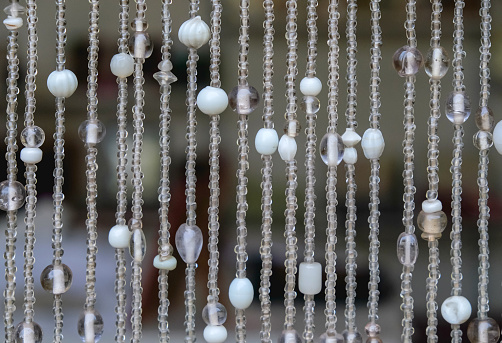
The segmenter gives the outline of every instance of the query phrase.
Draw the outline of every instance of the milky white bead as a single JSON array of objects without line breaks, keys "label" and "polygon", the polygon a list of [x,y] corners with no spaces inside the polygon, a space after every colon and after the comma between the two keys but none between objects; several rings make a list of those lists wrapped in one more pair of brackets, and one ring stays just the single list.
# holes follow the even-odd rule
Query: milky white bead
[{"label": "milky white bead", "polygon": [[162,61],[158,63],[158,69],[161,71],[167,72],[172,70],[173,68],[172,63],[170,60],[166,59],[167,60],[162,60]]},{"label": "milky white bead", "polygon": [[230,284],[228,293],[230,302],[235,308],[240,309],[244,309],[248,308],[251,304],[253,300],[254,295],[254,291],[253,286],[251,282],[248,278],[235,278]]},{"label": "milky white bead", "polygon": [[156,255],[153,262],[153,266],[158,269],[161,269],[171,271],[175,269],[177,265],[177,261],[175,257],[173,256],[169,256],[166,260],[162,261],[159,255]]},{"label": "milky white bead", "polygon": [[343,135],[341,136],[344,144],[347,147],[353,147],[358,144],[361,140],[361,136],[355,132],[353,128],[347,128]]},{"label": "milky white bead", "polygon": [[197,105],[200,111],[208,115],[216,115],[220,114],[227,108],[228,104],[228,97],[226,92],[220,88],[215,87],[207,86],[200,91],[197,97]]},{"label": "milky white bead", "polygon": [[294,159],[297,151],[297,145],[295,139],[285,134],[281,138],[279,142],[278,149],[280,157],[285,161],[290,161]]},{"label": "milky white bead", "polygon": [[502,155],[502,121],[499,121],[496,125],[493,131],[493,144],[500,155],[501,153]]},{"label": "milky white bead", "polygon": [[316,77],[305,77],[301,80],[300,85],[300,90],[304,95],[309,96],[316,96],[321,92],[322,88],[322,82]]},{"label": "milky white bead", "polygon": [[226,340],[227,336],[227,332],[226,328],[222,325],[207,325],[204,330],[203,333],[204,340],[208,343],[222,343]]},{"label": "milky white bead", "polygon": [[20,157],[20,159],[24,162],[28,164],[35,164],[41,161],[42,159],[43,153],[41,149],[39,148],[30,148],[26,147],[21,150]]},{"label": "milky white bead", "polygon": [[381,156],[385,146],[384,138],[380,130],[376,129],[372,129],[370,128],[365,131],[362,138],[361,145],[363,149],[364,154],[367,159],[373,159],[378,158]]},{"label": "milky white bead", "polygon": [[190,48],[198,49],[209,41],[211,32],[207,24],[202,20],[199,15],[184,22],[180,27],[178,33],[178,37],[181,43]]},{"label": "milky white bead", "polygon": [[311,263],[301,262],[299,267],[298,282],[298,286],[301,293],[308,295],[315,295],[321,292],[322,286],[322,267],[320,263],[316,262]]},{"label": "milky white bead", "polygon": [[276,130],[272,129],[265,128],[261,128],[257,133],[255,139],[255,147],[258,153],[265,155],[272,155],[277,149],[279,143],[279,139]]},{"label": "milky white bead", "polygon": [[23,26],[23,21],[21,17],[7,17],[3,22],[5,26],[8,30],[14,30],[18,29]]},{"label": "milky white bead", "polygon": [[442,303],[441,308],[441,313],[444,319],[450,324],[461,324],[467,321],[470,317],[472,310],[471,304],[469,302],[465,297],[461,296],[450,296]]},{"label": "milky white bead", "polygon": [[357,161],[358,157],[356,148],[352,147],[348,147],[344,149],[344,153],[343,160],[346,164],[355,164]]},{"label": "milky white bead", "polygon": [[56,97],[69,97],[74,93],[78,86],[78,82],[77,78],[73,72],[67,69],[59,71],[53,71],[49,76],[47,80],[47,86],[50,92]]},{"label": "milky white bead", "polygon": [[110,62],[110,69],[113,74],[118,77],[125,78],[133,74],[134,68],[134,58],[130,54],[124,53],[118,53],[113,56]]},{"label": "milky white bead", "polygon": [[110,245],[115,248],[128,248],[129,246],[130,241],[131,233],[127,225],[116,225],[111,228],[109,232],[108,239]]},{"label": "milky white bead", "polygon": [[422,202],[422,210],[426,213],[432,213],[437,212],[442,210],[442,204],[440,200],[436,199],[434,200],[426,200]]}]

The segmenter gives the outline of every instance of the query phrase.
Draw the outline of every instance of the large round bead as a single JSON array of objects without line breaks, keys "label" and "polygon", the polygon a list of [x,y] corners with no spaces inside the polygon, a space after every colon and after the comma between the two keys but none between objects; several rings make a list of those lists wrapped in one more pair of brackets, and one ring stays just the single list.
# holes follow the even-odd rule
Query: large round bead
[{"label": "large round bead", "polygon": [[316,96],[321,92],[322,88],[322,83],[319,78],[315,77],[304,77],[300,82],[300,90],[303,95],[308,96]]},{"label": "large round bead", "polygon": [[446,214],[442,211],[428,213],[422,210],[419,214],[417,218],[417,224],[419,228],[423,231],[422,238],[426,240],[432,240],[439,239],[442,235],[442,233],[446,227],[447,223],[447,218]]},{"label": "large round bead", "polygon": [[251,304],[253,300],[254,296],[254,291],[253,286],[251,282],[248,278],[235,278],[230,284],[228,293],[231,304],[237,309],[244,309],[248,308]]},{"label": "large round bead", "polygon": [[94,145],[101,142],[104,138],[106,134],[106,127],[100,120],[96,119],[94,120],[86,120],[79,125],[78,132],[79,136],[83,142],[87,144]]},{"label": "large round bead", "polygon": [[226,109],[228,105],[228,97],[226,93],[223,89],[215,87],[207,86],[200,91],[197,97],[197,105],[200,111],[208,115],[218,115],[222,113]]},{"label": "large round bead", "polygon": [[108,237],[109,244],[114,248],[122,249],[125,248],[129,247],[130,240],[131,236],[131,232],[128,227],[127,225],[115,225],[110,229]]},{"label": "large round bead", "polygon": [[468,338],[471,343],[495,343],[499,341],[500,335],[500,330],[499,326],[495,320],[491,318],[482,319],[478,318],[474,318],[469,324],[467,330],[467,334]]},{"label": "large round bead", "polygon": [[44,290],[52,294],[62,294],[69,290],[71,286],[72,282],[72,271],[67,265],[63,264],[55,266],[51,264],[44,269],[41,274],[40,278],[41,284]]},{"label": "large round bead", "polygon": [[261,128],[257,133],[255,139],[255,147],[258,153],[265,155],[272,155],[277,149],[279,143],[279,139],[276,130],[268,128]]},{"label": "large round bead", "polygon": [[220,325],[224,324],[227,318],[227,312],[224,306],[221,303],[217,302],[215,303],[209,303],[203,308],[202,313],[202,317],[205,323],[209,325]]},{"label": "large round bead", "polygon": [[203,333],[204,340],[208,343],[224,343],[227,338],[227,331],[225,327],[221,325],[207,325],[204,330]]},{"label": "large round bead", "polygon": [[123,78],[129,77],[133,73],[134,69],[134,58],[130,54],[124,53],[118,53],[111,58],[110,65],[110,69],[113,74],[118,77]]},{"label": "large round bead", "polygon": [[467,321],[471,315],[472,309],[470,302],[466,298],[462,296],[450,296],[442,303],[441,308],[441,313],[444,319],[450,324],[454,325],[461,324]]},{"label": "large round bead", "polygon": [[[502,154],[502,121],[499,121],[495,127],[493,131],[492,140],[494,145],[496,149],[499,154]],[[485,134],[485,136],[490,136],[487,134]],[[480,138],[477,139],[481,140]]]},{"label": "large round bead", "polygon": [[17,343],[41,343],[43,338],[43,333],[40,325],[32,321],[28,323],[23,321],[16,326],[14,340]]},{"label": "large round bead", "polygon": [[41,127],[37,126],[30,126],[26,127],[22,130],[20,138],[21,138],[21,142],[25,147],[32,148],[39,148],[44,143],[45,139],[45,133]]},{"label": "large round bead", "polygon": [[25,188],[19,181],[12,181],[7,180],[0,182],[0,210],[7,211],[14,211],[20,209],[24,205],[26,197],[26,193]]},{"label": "large round bead", "polygon": [[471,113],[471,107],[469,98],[464,92],[460,92],[452,91],[448,96],[446,103],[446,116],[451,123],[456,124],[463,124],[469,117]]},{"label": "large round bead", "polygon": [[259,103],[259,99],[260,99],[258,91],[254,87],[250,86],[237,86],[232,89],[228,95],[229,104],[232,109],[238,114],[242,114],[246,115],[251,113],[255,110]]},{"label": "large round bead", "polygon": [[399,76],[403,77],[415,75],[419,70],[422,65],[423,61],[423,57],[420,51],[416,48],[408,46],[403,46],[396,51],[393,56],[393,65]]},{"label": "large round bead", "polygon": [[68,97],[72,95],[76,90],[78,85],[78,81],[76,76],[71,70],[66,69],[59,71],[53,71],[49,76],[47,80],[47,86],[50,92],[56,97]]},{"label": "large round bead", "polygon": [[77,323],[77,327],[78,333],[83,343],[94,342],[98,342],[101,338],[104,330],[104,326],[103,319],[99,312],[95,310],[84,310],[80,315]]}]

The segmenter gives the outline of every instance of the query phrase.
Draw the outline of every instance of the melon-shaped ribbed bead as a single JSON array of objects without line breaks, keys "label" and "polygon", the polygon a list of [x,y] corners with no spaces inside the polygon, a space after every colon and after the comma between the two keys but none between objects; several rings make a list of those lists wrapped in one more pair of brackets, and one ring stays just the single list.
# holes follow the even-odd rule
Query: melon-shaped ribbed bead
[{"label": "melon-shaped ribbed bead", "polygon": [[182,43],[189,48],[197,49],[201,47],[209,41],[211,33],[210,29],[206,23],[202,20],[199,15],[184,22],[180,27],[178,33],[178,37],[181,43]]},{"label": "melon-shaped ribbed bead", "polygon": [[59,71],[56,70],[52,72],[47,79],[47,86],[50,92],[56,97],[68,97],[72,95],[76,90],[78,85],[78,81],[76,76],[71,70],[66,69]]}]

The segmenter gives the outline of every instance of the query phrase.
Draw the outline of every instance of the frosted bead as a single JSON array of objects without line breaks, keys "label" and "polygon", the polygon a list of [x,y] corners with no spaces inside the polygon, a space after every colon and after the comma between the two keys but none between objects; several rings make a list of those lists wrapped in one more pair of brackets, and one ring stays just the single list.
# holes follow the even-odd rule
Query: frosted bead
[{"label": "frosted bead", "polygon": [[26,198],[26,194],[25,187],[18,181],[12,181],[7,180],[0,182],[0,210],[7,211],[14,211],[20,209],[24,204]]},{"label": "frosted bead", "polygon": [[280,156],[285,162],[290,161],[294,159],[297,151],[297,144],[295,138],[293,138],[285,134],[284,134],[279,141],[278,150]]},{"label": "frosted bead", "polygon": [[426,200],[422,202],[422,210],[427,213],[431,213],[439,211],[443,210],[442,209],[442,204],[440,200],[436,199],[434,200]]},{"label": "frosted bead", "polygon": [[501,153],[502,155],[502,121],[499,121],[495,127],[493,131],[492,140],[493,140],[493,144],[500,155]]},{"label": "frosted bead", "polygon": [[126,78],[133,74],[134,68],[134,61],[133,57],[129,54],[125,53],[118,53],[113,56],[110,62],[110,69],[112,73],[116,76],[122,78]]},{"label": "frosted bead", "polygon": [[322,88],[322,83],[319,78],[315,77],[304,77],[300,82],[300,90],[303,95],[310,96],[316,96],[321,92]]},{"label": "frosted bead", "polygon": [[352,331],[344,330],[342,334],[344,339],[344,342],[347,343],[362,343],[362,335],[357,331]]},{"label": "frosted bead", "polygon": [[206,23],[202,20],[199,15],[184,22],[180,27],[178,33],[178,37],[181,43],[182,43],[189,48],[198,49],[208,42],[211,34],[210,29]]},{"label": "frosted bead", "polygon": [[25,147],[32,148],[39,148],[44,143],[45,139],[45,132],[38,126],[28,126],[22,130],[20,137],[21,138],[21,142]]},{"label": "frosted bead", "polygon": [[202,317],[205,323],[209,325],[220,325],[224,324],[227,318],[227,312],[224,306],[221,303],[217,302],[215,303],[209,303],[203,308],[202,313]]},{"label": "frosted bead", "polygon": [[432,212],[434,213],[428,213],[421,211],[417,218],[417,224],[419,228],[423,231],[421,237],[426,240],[433,240],[438,239],[443,235],[441,234],[446,227],[447,223],[447,218],[446,214],[442,211]]},{"label": "frosted bead", "polygon": [[171,271],[175,269],[177,265],[177,261],[175,257],[174,256],[170,256],[166,257],[168,258],[162,259],[160,255],[156,255],[153,261],[153,266],[158,269],[166,270]]},{"label": "frosted bead", "polygon": [[381,328],[379,324],[371,322],[370,321],[367,325],[366,323],[365,330],[366,334],[371,337],[375,337],[379,335],[381,330]]},{"label": "frosted bead", "polygon": [[85,143],[92,145],[99,143],[103,140],[106,134],[106,128],[101,121],[96,119],[97,120],[87,120],[81,123],[78,129],[78,133],[81,140]]},{"label": "frosted bead", "polygon": [[4,18],[3,22],[7,30],[16,30],[22,27],[23,25],[23,19],[20,17],[9,17],[5,19]]},{"label": "frosted bead", "polygon": [[175,236],[175,242],[178,252],[185,263],[189,264],[192,263],[196,263],[202,249],[203,239],[202,232],[198,226],[190,226],[184,223],[178,229]]},{"label": "frosted bead", "polygon": [[78,81],[76,76],[71,70],[66,69],[59,71],[54,71],[48,76],[47,81],[47,86],[50,92],[56,97],[70,97],[76,90],[78,85]]},{"label": "frosted bead", "polygon": [[8,16],[17,17],[17,16],[25,14],[26,10],[27,9],[16,1],[14,1],[9,5],[4,8],[4,13],[8,15]]},{"label": "frosted bead", "polygon": [[343,135],[341,136],[343,143],[346,147],[353,147],[358,144],[361,140],[361,136],[355,132],[356,131],[352,128],[347,128]]},{"label": "frosted bead", "polygon": [[248,308],[251,304],[253,300],[254,295],[254,291],[253,286],[251,282],[248,278],[235,278],[230,284],[228,293],[231,304],[237,309],[244,309]]},{"label": "frosted bead", "polygon": [[239,114],[247,115],[254,111],[258,105],[260,97],[258,91],[254,87],[250,86],[237,86],[232,89],[228,95],[229,104],[233,111]]},{"label": "frosted bead", "polygon": [[153,74],[153,77],[161,86],[168,85],[177,81],[178,80],[176,76],[170,71],[160,71]]},{"label": "frosted bead", "polygon": [[311,263],[301,262],[299,267],[298,282],[298,286],[301,293],[308,295],[315,295],[320,293],[322,288],[322,267],[320,263],[316,262]]},{"label": "frosted bead", "polygon": [[223,89],[215,87],[207,86],[200,91],[197,97],[197,105],[200,111],[208,115],[218,115],[225,111],[228,105],[228,97],[226,93]]},{"label": "frosted bead", "polygon": [[30,164],[34,164],[39,163],[42,159],[43,155],[43,151],[39,148],[23,148],[20,153],[20,159],[25,163]]},{"label": "frosted bead", "polygon": [[110,245],[114,248],[122,249],[129,247],[130,240],[131,236],[131,232],[128,227],[129,226],[123,225],[114,225],[110,230],[108,236],[108,241]]},{"label": "frosted bead", "polygon": [[146,253],[146,239],[143,230],[139,228],[137,228],[132,231],[129,246],[129,250],[130,254],[134,261],[138,262],[142,261]]},{"label": "frosted bead", "polygon": [[490,107],[484,106],[477,108],[477,110],[475,116],[475,121],[477,126],[479,130],[488,131],[492,131],[494,126],[494,117],[493,112]]},{"label": "frosted bead", "polygon": [[43,333],[41,327],[35,322],[31,321],[30,323],[24,322],[19,323],[16,327],[15,332],[14,341],[17,343],[41,343],[43,338]]},{"label": "frosted bead", "polygon": [[468,326],[467,330],[467,334],[468,338],[471,343],[495,343],[499,341],[500,335],[500,330],[499,326],[495,320],[489,317],[485,319],[476,318],[471,321]]},{"label": "frosted bead", "polygon": [[153,51],[154,46],[152,41],[148,33],[143,31],[137,31],[130,35],[128,45],[130,54],[135,58],[145,59],[150,57]]},{"label": "frosted bead", "polygon": [[329,334],[327,331],[320,336],[320,343],[344,343],[344,340],[342,335],[338,333],[333,334]]},{"label": "frosted bead", "polygon": [[41,284],[44,290],[52,294],[62,294],[68,291],[72,284],[72,272],[70,268],[66,265],[62,264],[55,266],[51,264],[44,269],[41,274],[40,279]]},{"label": "frosted bead", "polygon": [[257,132],[255,139],[255,147],[258,153],[265,155],[272,155],[277,149],[279,143],[279,139],[276,130],[272,129],[262,128]]},{"label": "frosted bead", "polygon": [[158,63],[158,68],[160,71],[164,71],[167,72],[172,70],[173,68],[172,62],[170,60],[166,59],[167,60],[162,60],[162,61]]},{"label": "frosted bead", "polygon": [[[485,131],[481,131],[480,129],[473,137],[473,143],[476,148],[480,150],[485,150],[491,148],[493,144],[493,136],[491,132]],[[499,130],[497,130],[497,134],[499,135]],[[494,134],[496,132],[495,131],[496,127],[494,130]],[[497,151],[499,151],[498,148]]]},{"label": "frosted bead", "polygon": [[465,297],[461,296],[450,296],[442,303],[441,308],[441,313],[444,319],[450,324],[456,325],[457,324],[461,324],[467,321],[471,315],[472,309],[471,305]]},{"label": "frosted bead", "polygon": [[300,104],[300,109],[304,112],[308,114],[313,114],[317,113],[320,109],[320,102],[318,98],[314,96],[304,96],[301,101]]},{"label": "frosted bead", "polygon": [[279,343],[302,343],[300,336],[296,330],[283,330],[280,337],[279,338]]},{"label": "frosted bead", "polygon": [[290,137],[295,138],[300,135],[301,130],[301,126],[298,120],[288,120],[285,122],[284,129],[284,133]]},{"label": "frosted bead", "polygon": [[367,159],[375,159],[380,158],[383,152],[385,145],[384,139],[382,134],[380,130],[371,128],[366,130],[362,137],[361,144],[364,154]]},{"label": "frosted bead", "polygon": [[224,343],[227,338],[227,331],[225,327],[221,325],[207,325],[204,330],[203,333],[204,340],[208,343]]},{"label": "frosted bead", "polygon": [[471,113],[471,109],[470,100],[468,96],[463,92],[458,92],[452,91],[448,96],[446,103],[446,117],[454,124],[463,124],[469,117]]},{"label": "frosted bead", "polygon": [[435,48],[431,48],[428,52],[425,59],[425,70],[428,76],[434,80],[438,80],[445,76],[448,70],[449,66],[449,60],[448,55],[446,51],[443,47],[437,47]]},{"label": "frosted bead", "polygon": [[357,162],[358,156],[356,148],[352,147],[346,147],[344,150],[343,157],[343,161],[348,164],[354,164]]},{"label": "frosted bead", "polygon": [[103,333],[104,328],[103,319],[99,312],[95,310],[84,310],[80,315],[77,325],[78,333],[83,343],[94,343],[98,342],[101,338]]},{"label": "frosted bead", "polygon": [[399,235],[397,242],[397,253],[398,259],[401,264],[405,266],[413,266],[416,262],[418,255],[419,249],[417,237],[413,234],[404,232]]},{"label": "frosted bead", "polygon": [[399,76],[403,77],[415,75],[419,70],[422,65],[423,61],[423,57],[420,51],[416,48],[408,46],[403,46],[396,51],[393,56],[393,65]]},{"label": "frosted bead", "polygon": [[336,166],[342,161],[344,154],[344,148],[342,139],[339,134],[333,133],[326,133],[322,138],[320,144],[320,155],[322,160],[326,165],[331,166]]}]

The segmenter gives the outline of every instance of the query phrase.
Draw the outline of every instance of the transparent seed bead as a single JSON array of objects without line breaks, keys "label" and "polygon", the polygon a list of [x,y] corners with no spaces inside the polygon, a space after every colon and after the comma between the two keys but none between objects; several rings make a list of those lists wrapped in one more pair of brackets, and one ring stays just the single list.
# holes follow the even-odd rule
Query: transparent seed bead
[{"label": "transparent seed bead", "polygon": [[443,47],[437,47],[429,50],[426,56],[425,61],[425,70],[428,76],[434,80],[438,80],[445,76],[448,70],[449,66],[449,60],[448,55],[446,51]]},{"label": "transparent seed bead", "polygon": [[411,234],[404,232],[398,237],[397,244],[397,254],[399,262],[403,265],[408,266],[413,266],[416,262],[418,255],[419,247],[417,238],[415,234]]},{"label": "transparent seed bead", "polygon": [[4,13],[8,15],[8,16],[17,17],[24,14],[26,12],[26,8],[23,6],[19,4],[20,3],[16,1],[14,2],[4,8]]},{"label": "transparent seed bead", "polygon": [[320,145],[320,152],[321,158],[326,165],[331,166],[336,166],[342,161],[344,153],[344,146],[343,141],[340,135],[336,133],[326,133],[321,140]]},{"label": "transparent seed bead", "polygon": [[285,122],[284,129],[284,133],[288,136],[294,138],[298,137],[301,131],[301,126],[298,120],[289,120]]},{"label": "transparent seed bead", "polygon": [[16,327],[14,339],[16,343],[42,343],[43,333],[40,325],[35,322],[31,321],[30,323],[24,322],[19,323]]},{"label": "transparent seed bead", "polygon": [[314,96],[304,96],[301,101],[300,104],[300,109],[304,112],[308,114],[313,114],[317,113],[320,109],[320,102],[318,98]]},{"label": "transparent seed bead", "polygon": [[359,331],[352,331],[344,330],[342,334],[344,339],[344,342],[347,343],[362,343],[362,336]]},{"label": "transparent seed bead", "polygon": [[420,51],[416,48],[408,46],[403,46],[396,51],[393,56],[393,65],[399,76],[403,77],[415,75],[421,67],[423,62],[423,57]]},{"label": "transparent seed bead", "polygon": [[130,36],[128,44],[130,53],[133,57],[138,58],[146,58],[150,57],[153,51],[153,43],[148,33],[143,31],[136,31]]},{"label": "transparent seed bead", "polygon": [[495,320],[491,318],[482,319],[476,318],[470,322],[468,326],[467,333],[468,338],[471,343],[495,343],[499,341],[500,335],[500,330],[499,326]]},{"label": "transparent seed bead", "polygon": [[452,91],[448,96],[446,103],[446,116],[451,123],[456,124],[463,124],[469,117],[471,113],[471,109],[470,100],[468,96],[463,92],[458,92]]},{"label": "transparent seed bead", "polygon": [[426,240],[433,240],[441,238],[443,232],[446,227],[447,223],[447,218],[446,214],[442,211],[427,213],[422,210],[419,214],[417,218],[417,224],[419,228],[423,231],[421,237]]},{"label": "transparent seed bead", "polygon": [[99,312],[95,310],[84,310],[80,315],[77,325],[78,333],[83,343],[94,343],[98,342],[101,338],[104,330],[104,326],[103,319]]},{"label": "transparent seed bead", "polygon": [[281,335],[279,338],[279,343],[302,343],[302,341],[297,331],[295,330],[283,330]]},{"label": "transparent seed bead", "polygon": [[221,303],[218,302],[214,303],[209,303],[203,308],[202,313],[202,317],[204,321],[207,325],[223,325],[227,318],[227,312],[225,307]]},{"label": "transparent seed bead", "polygon": [[190,226],[184,223],[178,229],[175,236],[175,242],[177,250],[184,262],[188,264],[196,262],[199,256],[202,249],[203,239],[202,232],[198,226]]},{"label": "transparent seed bead", "polygon": [[31,126],[24,128],[21,133],[21,142],[25,147],[32,148],[38,148],[44,143],[45,139],[45,134],[43,130],[38,126]]},{"label": "transparent seed bead", "polygon": [[491,148],[493,144],[493,136],[491,132],[487,131],[481,131],[481,130],[474,134],[473,139],[473,143],[476,148],[480,150],[485,150]]},{"label": "transparent seed bead", "polygon": [[238,114],[249,114],[255,110],[258,106],[260,97],[258,91],[254,87],[250,86],[235,86],[230,92],[228,96],[229,102],[230,107]]},{"label": "transparent seed bead", "polygon": [[72,271],[67,265],[63,264],[55,266],[51,264],[44,269],[41,274],[40,279],[41,284],[44,290],[52,294],[62,294],[68,291],[72,284]]},{"label": "transparent seed bead", "polygon": [[333,334],[329,334],[327,331],[320,336],[320,343],[344,343],[344,340],[342,335],[338,333]]},{"label": "transparent seed bead", "polygon": [[79,136],[82,141],[87,144],[93,145],[102,142],[106,134],[106,127],[101,121],[96,119],[97,120],[86,120],[79,125],[78,132]]},{"label": "transparent seed bead", "polygon": [[146,240],[144,232],[141,228],[135,228],[132,232],[130,240],[129,249],[130,254],[133,259],[138,262],[142,261],[146,253]]},{"label": "transparent seed bead", "polygon": [[482,106],[477,109],[475,116],[475,121],[477,126],[479,130],[488,131],[492,131],[494,127],[495,124],[493,112],[490,107],[486,106]]},{"label": "transparent seed bead", "polygon": [[24,185],[17,181],[10,182],[8,179],[4,181],[0,182],[0,210],[7,211],[12,211],[20,209],[24,204],[26,197],[26,193]]}]

